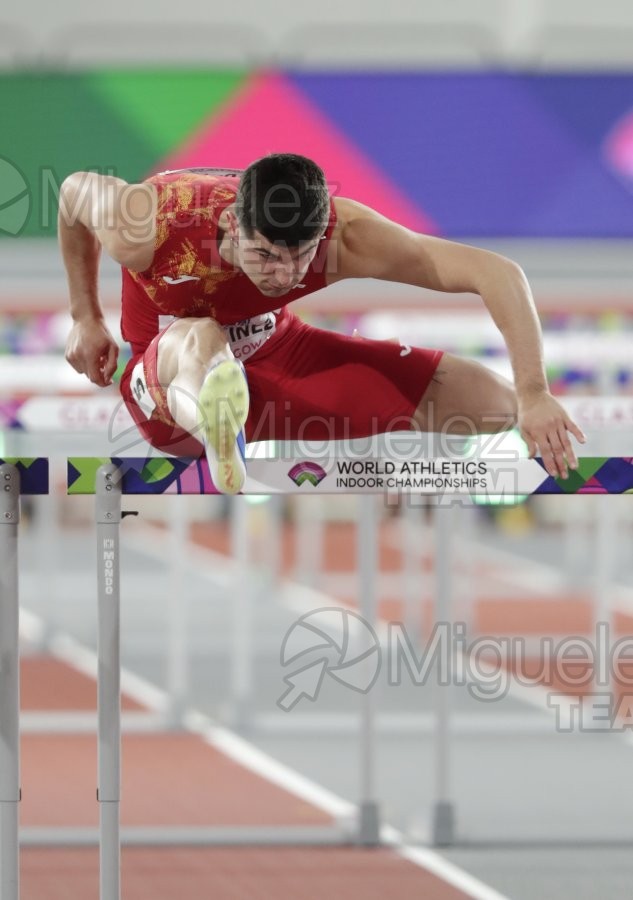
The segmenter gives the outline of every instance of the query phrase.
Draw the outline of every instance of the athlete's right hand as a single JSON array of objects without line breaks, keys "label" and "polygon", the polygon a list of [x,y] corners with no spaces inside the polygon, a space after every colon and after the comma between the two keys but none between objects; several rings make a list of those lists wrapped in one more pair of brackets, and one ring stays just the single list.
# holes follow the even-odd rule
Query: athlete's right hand
[{"label": "athlete's right hand", "polygon": [[106,386],[112,384],[112,377],[116,370],[119,351],[118,345],[101,318],[91,318],[75,321],[68,338],[66,345],[65,358],[76,371],[87,376],[91,382],[99,386]]}]

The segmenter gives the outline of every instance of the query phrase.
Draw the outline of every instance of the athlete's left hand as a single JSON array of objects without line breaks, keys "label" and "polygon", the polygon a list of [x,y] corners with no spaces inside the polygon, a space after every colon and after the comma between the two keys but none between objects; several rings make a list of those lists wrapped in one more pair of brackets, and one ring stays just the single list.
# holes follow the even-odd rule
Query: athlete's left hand
[{"label": "athlete's left hand", "polygon": [[585,443],[586,437],[579,427],[572,421],[558,401],[549,392],[541,392],[526,398],[519,397],[518,414],[518,425],[522,436],[527,444],[530,458],[540,455],[547,471],[552,477],[568,478],[568,468],[577,469],[578,463],[570,438],[570,433],[581,443]]}]

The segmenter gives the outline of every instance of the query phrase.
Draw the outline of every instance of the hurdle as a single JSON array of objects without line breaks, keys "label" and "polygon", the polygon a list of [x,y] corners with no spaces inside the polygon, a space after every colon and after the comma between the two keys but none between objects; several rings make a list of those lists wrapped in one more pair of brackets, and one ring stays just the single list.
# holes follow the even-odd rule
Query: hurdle
[{"label": "hurdle", "polygon": [[28,494],[47,494],[49,489],[48,478],[48,460],[44,458],[0,458],[0,881],[0,900],[18,900],[20,891],[19,817],[18,812],[21,796],[19,742],[19,715],[20,693],[19,656],[18,530],[20,517],[20,496]]},{"label": "hurdle", "polygon": [[[566,480],[548,476],[541,459],[427,458],[415,453],[402,457],[377,456],[308,458],[300,457],[249,460],[244,494],[363,494],[359,530],[361,612],[371,625],[375,615],[376,550],[376,494],[422,494],[435,498],[439,518],[440,557],[437,562],[439,579],[437,614],[442,618],[450,617],[450,555],[451,525],[448,516],[453,501],[460,498],[541,494],[633,494],[633,457],[586,457],[579,460],[578,468]],[[122,519],[121,498],[126,495],[216,494],[205,460],[154,456],[109,458],[77,457],[68,458],[68,495],[95,494],[98,536],[99,656],[99,779],[101,870],[101,900],[120,900],[120,833],[119,827],[120,759],[119,612],[120,607],[119,526]],[[356,842],[371,847],[381,841],[380,813],[374,797],[373,711],[371,697],[367,692],[361,713],[361,792]],[[444,692],[438,692],[436,707],[436,768],[438,773],[432,831],[436,845],[451,844],[454,835],[455,813],[448,791],[449,706]],[[451,498],[443,510],[442,497]],[[191,842],[191,834],[184,836],[185,842]]]},{"label": "hurdle", "polygon": [[[120,895],[120,843],[217,844],[262,841],[289,844],[359,843],[365,846],[375,846],[380,840],[377,806],[374,800],[374,764],[372,742],[366,738],[361,766],[363,801],[359,807],[358,833],[355,837],[348,825],[343,830],[305,826],[278,830],[276,835],[265,834],[266,829],[252,829],[241,839],[234,829],[228,836],[221,829],[197,828],[175,829],[121,829],[119,817],[121,777],[120,754],[121,740],[120,685],[120,557],[119,525],[128,512],[121,509],[122,496],[133,494],[216,494],[205,461],[154,457],[146,459],[68,458],[68,495],[94,494],[97,532],[98,596],[98,799],[100,806],[99,842],[100,848],[100,895],[103,900],[116,900]],[[367,619],[373,618],[375,602],[375,559],[362,558],[362,610]],[[361,550],[375,543],[375,497],[365,497],[368,506],[362,519],[364,532],[359,543]],[[366,696],[363,708],[363,737],[371,736],[373,715],[370,696]],[[312,469],[308,469],[309,480],[315,478]],[[303,480],[295,475],[295,483]]]},{"label": "hurdle", "polygon": [[[298,494],[352,494],[454,496],[478,498],[547,494],[633,494],[633,457],[616,456],[582,457],[566,479],[549,476],[541,459],[514,458],[508,453],[485,457],[464,455],[428,458],[418,451],[406,454],[342,456],[267,458],[248,459],[248,471],[243,495]],[[122,494],[162,495],[185,494],[216,494],[205,459],[152,456],[148,457],[68,457],[67,494],[97,494],[97,474],[103,466],[110,466],[108,485],[119,484]]]},{"label": "hurdle", "polygon": [[[300,457],[249,460],[245,494],[363,494],[359,533],[362,613],[370,623],[375,613],[376,495],[414,494],[435,497],[439,509],[463,498],[532,494],[633,494],[633,457],[584,457],[566,480],[549,477],[541,460],[450,457],[430,458],[412,452],[406,456]],[[121,509],[123,495],[215,494],[205,461],[155,456],[143,458],[68,457],[67,494],[94,494],[98,553],[99,650],[98,675],[98,785],[101,900],[119,900],[121,832],[119,818],[121,769],[120,654],[120,577],[119,526],[127,512]],[[17,531],[20,493],[48,493],[48,467],[46,459],[0,460],[0,482],[3,486],[0,523],[5,526],[0,543],[2,602],[0,606],[0,866],[0,900],[19,900],[18,805],[20,797],[18,741],[19,719]],[[371,747],[373,712],[369,693],[362,709],[363,754],[361,767],[362,799],[354,841],[369,847],[380,842],[381,832],[379,809],[373,795],[375,761]],[[438,696],[436,727],[436,764],[439,768],[434,815],[435,843],[450,843],[454,828],[454,812],[448,793],[448,763],[445,751],[448,738],[449,709]],[[443,586],[437,614],[450,615],[450,521],[443,517],[442,559],[438,561]],[[159,829],[143,829],[123,836],[125,843],[179,843],[177,835],[161,835]],[[218,842],[211,829],[187,829],[179,841],[186,844]],[[312,831],[299,837],[303,843],[317,844],[332,840],[332,835]],[[235,836],[218,838],[224,843],[239,843]],[[278,836],[281,843],[292,842],[293,835]],[[80,843],[92,842],[92,835],[85,835]]]}]

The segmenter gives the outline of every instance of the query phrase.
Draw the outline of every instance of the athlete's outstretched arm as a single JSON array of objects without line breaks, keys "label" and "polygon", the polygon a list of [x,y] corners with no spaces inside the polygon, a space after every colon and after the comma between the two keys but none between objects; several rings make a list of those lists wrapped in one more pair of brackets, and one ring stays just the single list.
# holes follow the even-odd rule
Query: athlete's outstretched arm
[{"label": "athlete's outstretched arm", "polygon": [[330,278],[369,277],[408,284],[445,292],[471,292],[479,294],[503,336],[510,356],[518,402],[519,427],[532,456],[540,451],[545,458],[553,454],[562,472],[565,468],[563,454],[571,466],[576,466],[576,458],[568,432],[584,443],[584,435],[549,391],[545,370],[541,328],[528,282],[521,268],[511,260],[489,251],[413,232],[352,201],[342,199],[335,201],[341,224],[336,274]]},{"label": "athlete's outstretched arm", "polygon": [[153,252],[154,200],[148,186],[130,185],[118,178],[79,171],[65,179],[60,190],[58,226],[58,235],[69,287],[70,309],[74,324],[67,342],[66,358],[77,371],[85,374],[93,383],[104,386],[110,383],[117,366],[118,346],[105,324],[98,288],[99,260],[102,246],[116,262],[131,268],[145,269],[151,262]]}]

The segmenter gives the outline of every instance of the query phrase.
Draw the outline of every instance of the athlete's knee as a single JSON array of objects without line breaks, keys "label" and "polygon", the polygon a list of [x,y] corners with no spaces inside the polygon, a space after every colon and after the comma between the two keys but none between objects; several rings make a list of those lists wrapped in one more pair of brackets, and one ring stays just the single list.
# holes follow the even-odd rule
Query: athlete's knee
[{"label": "athlete's knee", "polygon": [[223,329],[213,320],[206,318],[196,318],[191,317],[175,320],[160,337],[157,354],[157,370],[160,384],[166,386],[183,373],[205,371],[213,363],[215,358],[219,361],[223,358],[231,358],[232,354]]},{"label": "athlete's knee", "polygon": [[207,318],[194,319],[187,320],[188,327],[184,327],[179,348],[179,369],[191,363],[198,364],[210,364],[215,357],[222,358],[232,358],[232,353],[224,331],[215,320]]}]

